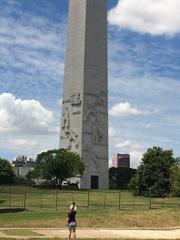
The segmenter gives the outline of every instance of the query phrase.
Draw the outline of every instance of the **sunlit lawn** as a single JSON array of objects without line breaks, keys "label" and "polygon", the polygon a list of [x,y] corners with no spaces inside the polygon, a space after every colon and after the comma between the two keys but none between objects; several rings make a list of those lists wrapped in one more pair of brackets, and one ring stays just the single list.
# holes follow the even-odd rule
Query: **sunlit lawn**
[{"label": "sunlit lawn", "polygon": [[72,201],[76,201],[78,208],[85,209],[104,209],[108,208],[119,209],[145,209],[154,208],[175,207],[180,206],[180,198],[154,198],[133,196],[132,192],[126,191],[76,191],[50,190],[33,188],[17,186],[4,187],[0,192],[0,208],[25,208],[32,211],[35,210],[46,210],[50,211],[57,210],[65,210]]},{"label": "sunlit lawn", "polygon": [[[83,210],[79,209],[77,213],[78,228],[118,228],[141,227],[155,228],[168,227],[180,227],[180,208],[173,208],[169,209],[165,208],[163,209],[152,209],[142,210],[138,209],[130,210],[116,210],[112,209],[92,210]],[[10,213],[0,213],[0,226],[3,227],[39,227],[62,228],[66,227],[67,211],[69,210],[57,212],[58,211],[53,211],[27,212],[29,211]]]}]

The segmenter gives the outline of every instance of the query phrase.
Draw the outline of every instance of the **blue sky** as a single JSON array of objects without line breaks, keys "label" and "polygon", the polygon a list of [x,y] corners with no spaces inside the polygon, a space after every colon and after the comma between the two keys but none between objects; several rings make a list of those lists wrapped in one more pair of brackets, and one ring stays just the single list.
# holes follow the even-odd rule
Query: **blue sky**
[{"label": "blue sky", "polygon": [[[109,55],[108,59],[109,69],[109,160],[115,152],[127,152],[131,154],[131,166],[136,167],[139,163],[142,155],[147,148],[155,145],[168,149],[173,149],[175,156],[180,156],[179,144],[180,128],[180,48],[179,44],[180,36],[180,19],[178,11],[180,7],[180,0],[139,0],[135,1],[129,0],[108,0],[108,49]],[[41,151],[58,147],[59,141],[59,129],[64,68],[64,57],[66,40],[68,0],[0,0],[0,125],[0,156],[11,160],[15,155],[24,154],[35,156]]]}]

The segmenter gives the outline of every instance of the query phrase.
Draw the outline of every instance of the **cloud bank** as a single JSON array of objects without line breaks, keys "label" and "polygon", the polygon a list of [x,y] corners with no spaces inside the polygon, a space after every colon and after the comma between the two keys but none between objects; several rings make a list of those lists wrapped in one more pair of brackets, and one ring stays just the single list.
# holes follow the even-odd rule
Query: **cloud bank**
[{"label": "cloud bank", "polygon": [[153,35],[166,35],[171,36],[180,33],[180,16],[179,18],[180,0],[135,0],[137,1],[129,0],[119,0],[117,6],[111,10],[110,9],[108,20],[111,25],[115,25],[120,28],[126,28],[138,32],[143,33],[147,33]]},{"label": "cloud bank", "polygon": [[116,104],[110,109],[109,114],[113,116],[125,117],[131,115],[149,115],[153,113],[150,111],[142,110],[132,107],[130,103],[128,102],[123,102],[125,103],[120,103]]},{"label": "cloud bank", "polygon": [[[0,133],[8,133],[36,135],[46,134],[50,133],[54,118],[52,112],[42,106],[40,102],[35,100],[28,100],[16,99],[12,94],[8,93],[4,93],[0,95]],[[24,143],[21,140],[20,144]]]}]

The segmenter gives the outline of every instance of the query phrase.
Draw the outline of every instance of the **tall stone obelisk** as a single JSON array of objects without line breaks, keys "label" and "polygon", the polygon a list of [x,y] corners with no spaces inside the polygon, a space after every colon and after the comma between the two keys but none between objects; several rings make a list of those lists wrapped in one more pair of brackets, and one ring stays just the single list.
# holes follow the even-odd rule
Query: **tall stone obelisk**
[{"label": "tall stone obelisk", "polygon": [[60,148],[68,148],[72,151],[79,153],[85,164],[85,171],[80,181],[80,188],[85,189],[95,188],[104,189],[108,189],[108,114],[107,91],[107,0],[69,0],[68,32],[65,68],[64,85],[64,91],[62,109]]}]

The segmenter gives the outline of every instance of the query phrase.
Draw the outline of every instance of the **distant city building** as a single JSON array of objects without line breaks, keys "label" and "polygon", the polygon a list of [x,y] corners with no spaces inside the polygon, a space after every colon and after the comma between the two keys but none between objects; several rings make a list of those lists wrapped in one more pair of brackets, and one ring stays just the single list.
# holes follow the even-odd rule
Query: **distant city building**
[{"label": "distant city building", "polygon": [[123,167],[130,168],[130,154],[124,154],[116,153],[118,154],[113,154],[112,161],[112,167]]},{"label": "distant city building", "polygon": [[27,175],[29,171],[32,171],[34,169],[35,165],[35,161],[32,157],[21,155],[23,156],[16,156],[11,162],[12,168],[13,166],[14,171],[17,176],[23,176],[23,177]]}]

